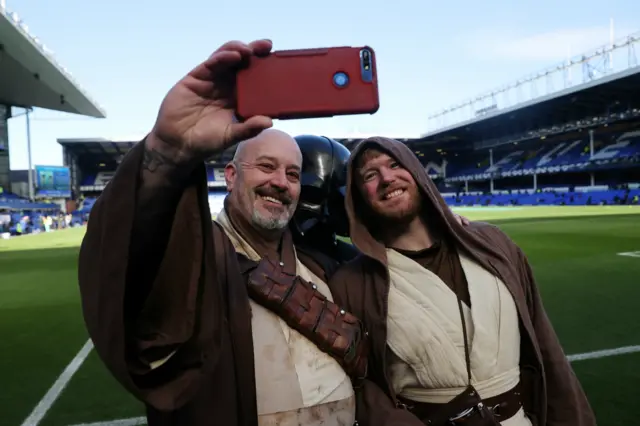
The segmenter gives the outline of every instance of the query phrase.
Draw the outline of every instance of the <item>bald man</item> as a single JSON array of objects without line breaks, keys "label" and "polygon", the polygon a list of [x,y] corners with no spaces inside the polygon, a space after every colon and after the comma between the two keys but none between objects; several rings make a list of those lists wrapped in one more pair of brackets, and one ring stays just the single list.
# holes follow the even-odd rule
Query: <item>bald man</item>
[{"label": "bald man", "polygon": [[[362,377],[366,359],[357,365],[341,356],[354,343],[363,347],[361,323],[332,303],[325,260],[306,255],[294,248],[288,225],[299,201],[302,155],[295,140],[282,131],[267,129],[239,144],[234,159],[224,168],[229,194],[220,213],[212,224],[208,210],[206,176],[203,164],[179,171],[165,170],[172,161],[152,134],[128,153],[95,206],[81,250],[79,273],[85,320],[100,357],[123,386],[146,404],[148,425],[209,425],[214,423],[228,425],[354,425],[355,403],[351,377]],[[345,347],[336,347],[327,331],[340,330],[345,333]],[[176,190],[176,176],[185,176],[182,182]],[[284,299],[274,301],[280,291]],[[172,165],[187,168],[186,164]]]}]

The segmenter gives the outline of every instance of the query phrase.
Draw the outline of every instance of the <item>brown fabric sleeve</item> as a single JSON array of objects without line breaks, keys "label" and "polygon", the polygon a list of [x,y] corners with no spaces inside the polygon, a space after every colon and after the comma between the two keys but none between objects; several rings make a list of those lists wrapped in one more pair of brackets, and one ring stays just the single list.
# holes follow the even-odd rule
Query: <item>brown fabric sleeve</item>
[{"label": "brown fabric sleeve", "polygon": [[[136,187],[143,151],[143,144],[138,144],[125,157],[117,172],[92,209],[85,237],[80,250],[78,276],[85,322],[98,354],[107,367],[119,382],[139,399],[160,410],[171,410],[183,405],[195,393],[202,369],[205,347],[208,351],[208,362],[216,362],[216,351],[209,350],[220,338],[224,315],[220,293],[215,284],[221,277],[203,273],[206,269],[203,261],[213,248],[211,223],[206,202],[206,178],[204,167],[197,172],[178,203],[168,243],[157,274],[152,283],[138,282],[132,278],[129,262],[129,251],[136,204]],[[149,363],[172,354],[171,358],[160,367],[151,370]],[[206,311],[206,327],[200,327],[201,315]],[[203,291],[205,281],[214,286],[214,290]],[[201,307],[202,299],[207,301],[206,310]]]},{"label": "brown fabric sleeve", "polygon": [[201,272],[202,254],[203,248],[201,222],[197,209],[192,208],[197,204],[195,188],[191,187],[186,190],[179,203],[166,250],[154,281],[140,309],[132,332],[137,346],[134,350],[139,353],[140,360],[144,362],[140,372],[144,374],[151,363],[167,356],[167,351],[173,352],[177,346],[189,340],[193,335],[196,323],[198,285]]},{"label": "brown fabric sleeve", "polygon": [[534,327],[541,353],[547,386],[547,426],[596,426],[595,416],[582,387],[564,353],[554,329],[545,311],[539,291],[530,265],[523,251],[516,246],[518,263],[521,276],[521,281],[525,286],[531,319]]}]

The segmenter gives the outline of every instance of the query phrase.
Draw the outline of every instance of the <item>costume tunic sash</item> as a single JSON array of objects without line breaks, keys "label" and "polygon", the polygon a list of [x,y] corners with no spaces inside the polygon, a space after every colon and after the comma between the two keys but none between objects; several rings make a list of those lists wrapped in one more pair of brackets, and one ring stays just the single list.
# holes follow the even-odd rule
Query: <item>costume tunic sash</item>
[{"label": "costume tunic sash", "polygon": [[[388,345],[394,353],[390,368],[392,385],[398,395],[414,401],[432,403],[447,403],[467,387],[467,373],[465,361],[464,339],[457,296],[439,277],[416,262],[392,249],[388,249],[387,254],[391,285],[388,300]],[[512,389],[519,382],[520,336],[516,306],[508,290],[502,281],[471,260],[461,255],[460,260],[469,285],[471,308],[463,303],[463,310],[469,341],[472,383],[482,398],[491,398]],[[515,416],[501,423],[506,426],[531,426],[522,409]]]},{"label": "costume tunic sash", "polygon": [[[321,351],[315,344],[290,327],[275,314],[250,299],[251,306],[257,401],[260,426],[274,425],[283,426],[334,424],[352,425],[355,420],[355,402],[351,381],[340,365],[330,356]],[[218,214],[216,221],[220,224],[238,252],[255,261],[259,261],[260,257],[233,227],[224,209]],[[304,266],[296,257],[296,273],[306,280],[314,283],[322,294],[332,300],[331,293],[327,285]]]}]

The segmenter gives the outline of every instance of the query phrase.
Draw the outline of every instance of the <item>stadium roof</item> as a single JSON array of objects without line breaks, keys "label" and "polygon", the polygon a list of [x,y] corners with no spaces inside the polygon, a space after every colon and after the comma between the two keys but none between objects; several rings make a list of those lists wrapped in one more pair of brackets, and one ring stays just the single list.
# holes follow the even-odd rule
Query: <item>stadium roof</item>
[{"label": "stadium roof", "polygon": [[103,138],[63,138],[56,141],[68,152],[72,153],[73,155],[87,157],[96,157],[96,159],[112,159],[125,154],[139,141],[114,141]]},{"label": "stadium roof", "polygon": [[640,107],[640,67],[635,67],[586,83],[582,84],[508,108],[502,109],[425,135],[420,139],[421,144],[464,143],[501,139],[512,135],[580,120],[590,117],[606,115],[621,107]]},{"label": "stadium roof", "polygon": [[0,5],[0,103],[27,108],[36,107],[100,118],[104,118],[106,114],[102,108],[94,101],[88,95],[62,66],[57,63],[48,49],[34,37],[28,33],[27,28],[20,20],[17,14],[9,12]]}]

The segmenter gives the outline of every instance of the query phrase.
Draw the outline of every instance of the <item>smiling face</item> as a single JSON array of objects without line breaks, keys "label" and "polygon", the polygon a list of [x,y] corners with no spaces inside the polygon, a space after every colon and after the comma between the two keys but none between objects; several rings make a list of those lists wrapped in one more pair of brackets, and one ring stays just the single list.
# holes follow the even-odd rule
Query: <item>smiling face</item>
[{"label": "smiling face", "polygon": [[285,133],[275,130],[263,131],[257,138],[245,142],[239,147],[233,162],[225,167],[225,176],[230,196],[230,202],[234,203],[242,215],[257,228],[268,231],[281,230],[286,228],[296,208],[300,194],[300,171],[302,163],[302,157],[296,141]]},{"label": "smiling face", "polygon": [[357,175],[357,186],[363,198],[376,217],[397,222],[410,222],[418,216],[421,208],[421,197],[416,183],[412,175],[393,158],[386,153],[372,148],[364,151],[356,163]]}]

